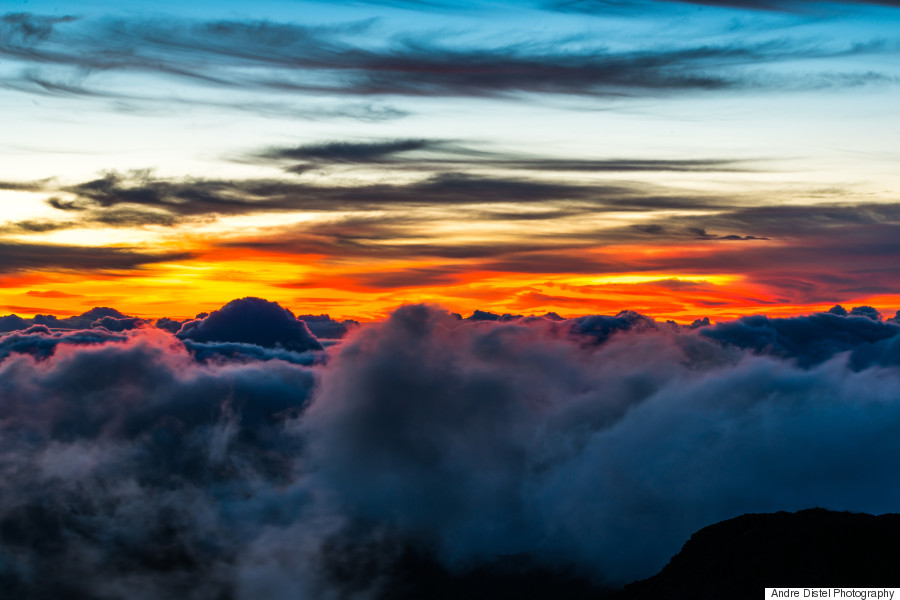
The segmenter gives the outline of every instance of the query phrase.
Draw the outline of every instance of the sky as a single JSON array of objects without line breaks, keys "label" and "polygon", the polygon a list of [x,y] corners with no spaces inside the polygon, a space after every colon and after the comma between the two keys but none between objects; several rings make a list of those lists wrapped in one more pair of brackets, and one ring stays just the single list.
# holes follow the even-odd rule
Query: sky
[{"label": "sky", "polygon": [[745,513],[825,509],[879,514],[900,512],[900,262],[900,102],[900,1],[804,2],[789,0],[534,0],[519,2],[229,0],[142,2],[5,0],[0,9],[0,478],[0,588],[19,598],[236,599],[476,597],[517,584],[528,595],[595,597],[658,572],[696,530]]},{"label": "sky", "polygon": [[186,318],[246,295],[268,298],[296,311],[371,322],[405,303],[428,302],[465,314],[477,309],[516,314],[613,314],[626,309],[684,323],[705,316],[721,321],[748,314],[795,315],[824,310],[837,303],[875,306],[887,315],[899,308],[900,172],[900,2],[867,2],[594,0],[510,2],[377,1],[309,2],[298,0],[141,2],[6,0],[0,18],[0,222],[0,313],[76,315],[101,304],[138,317]]}]

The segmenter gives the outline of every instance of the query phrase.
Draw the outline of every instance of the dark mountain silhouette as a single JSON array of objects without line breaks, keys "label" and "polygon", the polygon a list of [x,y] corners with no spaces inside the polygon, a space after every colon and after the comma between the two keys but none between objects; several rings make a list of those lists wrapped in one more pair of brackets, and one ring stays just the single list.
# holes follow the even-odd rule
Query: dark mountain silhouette
[{"label": "dark mountain silhouette", "polygon": [[616,591],[584,577],[535,565],[527,556],[508,556],[468,571],[450,572],[426,555],[407,550],[394,555],[389,565],[374,566],[366,552],[356,556],[340,552],[344,559],[329,566],[331,578],[344,590],[365,589],[377,575],[381,583],[378,599],[445,599],[454,598],[552,600],[563,598],[570,600],[758,600],[766,587],[823,588],[846,587],[897,587],[900,577],[900,514],[874,515],[832,511],[816,508],[793,513],[747,514],[698,530],[660,573]]},{"label": "dark mountain silhouette", "polygon": [[900,514],[874,515],[811,509],[794,513],[748,514],[712,525],[695,533],[664,569],[653,577],[628,585],[614,600],[696,600],[729,598],[736,600],[761,598],[766,587],[896,587],[900,582]]}]

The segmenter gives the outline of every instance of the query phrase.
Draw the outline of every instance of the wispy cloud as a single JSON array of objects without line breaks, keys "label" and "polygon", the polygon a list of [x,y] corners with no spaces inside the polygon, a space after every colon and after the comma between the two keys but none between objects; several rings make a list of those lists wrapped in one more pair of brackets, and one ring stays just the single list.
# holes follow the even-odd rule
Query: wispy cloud
[{"label": "wispy cloud", "polygon": [[[279,287],[316,287],[374,293],[413,287],[454,288],[470,282],[509,277],[618,276],[624,274],[648,274],[663,279],[689,273],[699,277],[734,275],[755,288],[731,298],[747,297],[760,304],[771,299],[803,305],[890,292],[891,286],[900,286],[900,274],[888,258],[899,253],[900,206],[890,202],[859,204],[824,202],[809,206],[805,195],[773,206],[760,194],[730,195],[645,183],[643,174],[679,173],[697,177],[753,177],[772,160],[583,158],[547,157],[521,150],[502,150],[467,140],[394,138],[322,142],[266,148],[236,159],[276,167],[291,174],[269,179],[215,179],[159,177],[150,171],[114,172],[72,185],[53,179],[2,184],[8,189],[45,192],[57,219],[8,221],[0,233],[20,241],[66,229],[154,227],[159,231],[186,231],[193,224],[246,215],[306,213],[303,223],[240,228],[212,237],[194,237],[188,254],[157,254],[149,250],[120,248],[65,250],[43,243],[26,246],[7,242],[5,272],[39,269],[125,270],[195,256],[214,263],[250,253],[285,261],[310,260],[319,265],[303,278],[272,282]],[[388,182],[374,184],[355,176],[375,172]],[[697,302],[728,303],[715,293]],[[482,237],[466,235],[466,225],[482,230]],[[591,294],[590,284],[583,284],[580,293]]]},{"label": "wispy cloud", "polygon": [[269,118],[317,120],[347,119],[365,122],[376,122],[401,118],[409,115],[408,111],[381,102],[359,101],[339,101],[317,104],[298,102],[285,95],[278,99],[250,98],[240,99],[229,96],[219,100],[181,94],[156,94],[116,91],[90,84],[90,70],[78,69],[75,73],[65,75],[46,73],[37,68],[22,69],[17,75],[0,79],[0,87],[26,93],[32,96],[59,97],[72,97],[104,101],[119,112],[149,114],[170,112],[173,107],[196,108],[207,110],[229,110],[246,112]]},{"label": "wispy cloud", "polygon": [[92,247],[55,244],[15,243],[0,241],[0,273],[6,274],[24,271],[57,270],[83,272],[101,272],[132,271],[152,264],[182,260],[190,257],[189,253],[151,253],[130,248],[114,247]]},{"label": "wispy cloud", "polygon": [[830,6],[862,4],[900,7],[900,2],[893,0],[829,0],[817,2],[811,2],[807,0],[561,0],[544,3],[544,6],[556,10],[580,12],[626,11],[630,10],[634,11],[671,4],[688,4],[744,10],[792,12],[810,14],[826,11]]},{"label": "wispy cloud", "polygon": [[[72,185],[40,184],[31,189],[42,189],[51,195],[45,202],[67,218],[56,221],[21,221],[5,225],[5,231],[35,232],[80,226],[98,225],[127,227],[146,225],[171,226],[193,218],[272,212],[313,211],[338,214],[349,211],[391,211],[403,208],[474,207],[466,214],[491,220],[518,219],[528,220],[560,218],[583,212],[632,212],[655,209],[675,210],[722,207],[721,198],[672,194],[653,186],[627,181],[612,181],[608,183],[563,182],[526,175],[542,171],[622,172],[643,171],[737,171],[738,162],[725,160],[599,160],[511,159],[489,155],[466,161],[461,159],[407,160],[375,146],[380,154],[373,155],[371,146],[342,148],[342,156],[352,152],[355,161],[411,171],[418,179],[408,183],[358,184],[304,182],[294,178],[234,180],[155,177],[150,171],[110,172],[99,178]],[[345,164],[348,158],[323,158],[321,148],[286,150],[288,157],[306,152],[313,162],[300,163],[300,170]],[[506,176],[474,174],[475,168],[501,167],[511,171]],[[287,163],[287,170],[295,169],[297,163]]]},{"label": "wispy cloud", "polygon": [[856,85],[883,77],[879,73],[834,75],[828,68],[811,68],[805,79],[757,71],[762,67],[799,59],[818,59],[863,52],[865,45],[831,50],[815,44],[784,40],[752,42],[736,40],[716,44],[686,43],[676,46],[649,46],[632,50],[612,50],[599,42],[582,49],[561,50],[557,42],[469,47],[434,37],[395,36],[386,46],[363,42],[371,22],[355,22],[326,28],[265,21],[187,21],[174,18],[154,21],[147,20],[54,18],[29,14],[8,14],[0,19],[0,54],[26,67],[20,78],[5,82],[5,86],[41,88],[45,93],[83,95],[112,93],[53,79],[34,70],[42,66],[69,69],[71,73],[120,72],[156,74],[205,85],[242,89],[366,96],[509,96],[521,93],[583,95],[659,94],[751,88],[818,87],[827,79],[830,85]]},{"label": "wispy cloud", "polygon": [[565,172],[625,173],[630,172],[732,172],[753,170],[748,161],[721,159],[592,159],[575,158],[565,159],[549,158],[523,152],[500,151],[484,148],[470,142],[433,139],[394,139],[386,140],[350,142],[346,141],[327,142],[290,147],[277,147],[249,156],[245,160],[273,161],[282,164],[287,171],[301,173],[309,170],[351,165],[371,165],[383,170],[388,167],[412,169],[419,171],[450,171],[476,168],[515,170],[526,172],[546,171]]}]

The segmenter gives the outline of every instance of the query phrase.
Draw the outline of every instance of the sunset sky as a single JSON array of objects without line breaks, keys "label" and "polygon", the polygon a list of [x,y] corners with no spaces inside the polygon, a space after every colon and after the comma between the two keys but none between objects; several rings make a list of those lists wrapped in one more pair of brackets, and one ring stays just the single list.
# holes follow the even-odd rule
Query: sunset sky
[{"label": "sunset sky", "polygon": [[[723,599],[750,580],[718,566],[732,560],[753,577],[795,578],[835,546],[860,563],[841,529],[771,539],[780,550],[753,557],[756,534],[716,544],[714,562],[671,559],[706,527],[743,515],[815,508],[882,515],[900,508],[900,0],[825,2],[786,0],[336,0],[146,0],[1,0],[0,13],[0,595],[17,598],[238,600],[496,598],[604,598],[679,561],[713,595],[713,570],[727,583]],[[843,585],[839,559],[828,559],[822,586]],[[866,567],[892,569],[880,556]]]},{"label": "sunset sky", "polygon": [[843,305],[872,305],[890,316],[900,305],[900,2],[700,1],[608,0],[505,2],[382,1],[308,2],[297,0],[140,2],[5,0],[0,24],[0,313],[73,315],[102,304],[136,316],[185,318],[243,296],[262,296],[300,313],[328,313],[337,318],[379,319],[404,302],[432,302],[458,312],[606,314],[625,309],[686,323],[704,315],[718,321],[746,314],[792,315]]}]

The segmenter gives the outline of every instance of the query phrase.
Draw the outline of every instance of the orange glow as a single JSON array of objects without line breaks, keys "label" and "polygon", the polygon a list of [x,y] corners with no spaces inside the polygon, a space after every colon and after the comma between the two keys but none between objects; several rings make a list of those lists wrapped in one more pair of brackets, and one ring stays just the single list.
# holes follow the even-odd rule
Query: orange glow
[{"label": "orange glow", "polygon": [[[388,259],[332,256],[322,253],[289,254],[270,248],[215,247],[216,240],[198,235],[161,239],[151,250],[188,254],[190,258],[126,271],[81,273],[34,271],[4,276],[0,293],[0,315],[12,312],[28,317],[38,313],[77,314],[95,306],[111,306],[127,314],[148,318],[169,317],[182,319],[215,309],[234,298],[257,295],[277,302],[299,314],[327,313],[336,319],[378,320],[403,303],[431,302],[466,315],[477,309],[499,313],[532,314],[555,312],[561,315],[613,314],[628,308],[658,319],[687,323],[706,316],[717,322],[755,313],[783,316],[826,310],[839,301],[849,305],[870,304],[889,314],[891,306],[900,306],[900,294],[836,299],[830,302],[785,301],[784,294],[743,273],[713,272],[709,269],[674,271],[666,264],[691,264],[722,250],[719,243],[666,244],[653,246],[626,244],[540,252],[540,256],[552,263],[550,273],[514,272],[488,259],[470,258],[453,260],[414,256]],[[564,272],[566,267],[583,259],[606,265],[621,265],[621,272]],[[755,247],[776,245],[762,240]],[[520,260],[527,268],[529,255]]]},{"label": "orange glow", "polygon": [[[670,319],[683,323],[707,316],[717,322],[755,313],[783,316],[826,310],[835,303],[779,304],[770,291],[738,274],[684,275],[665,273],[624,273],[591,277],[580,274],[540,275],[483,271],[474,263],[471,270],[452,274],[447,281],[415,286],[415,270],[441,267],[432,261],[408,261],[362,265],[300,263],[257,254],[237,260],[235,256],[205,257],[201,260],[157,265],[135,272],[112,274],[45,273],[6,278],[0,297],[0,312],[32,317],[34,313],[76,314],[95,306],[112,306],[128,314],[149,318],[165,316],[185,318],[217,308],[232,298],[257,295],[280,303],[298,313],[330,313],[335,319],[351,318],[364,321],[382,318],[401,303],[432,302],[465,315],[477,309],[501,313],[538,314],[553,311],[565,316],[615,313],[628,308],[661,320]],[[846,303],[874,305],[882,310],[900,304],[900,295],[841,299]],[[372,284],[366,276],[412,271],[411,281],[388,285]]]}]

